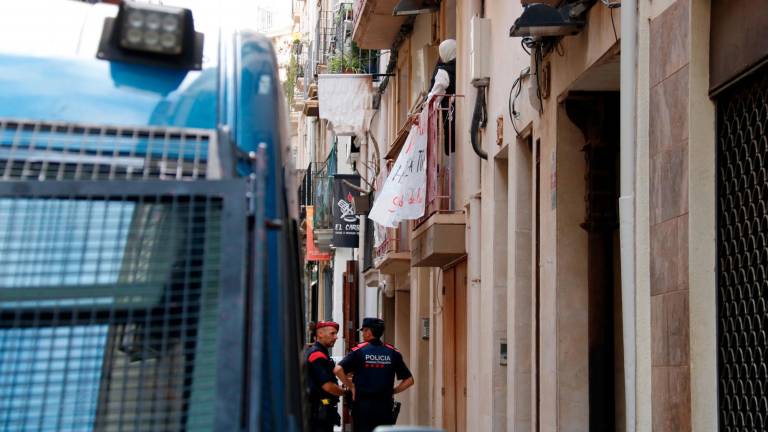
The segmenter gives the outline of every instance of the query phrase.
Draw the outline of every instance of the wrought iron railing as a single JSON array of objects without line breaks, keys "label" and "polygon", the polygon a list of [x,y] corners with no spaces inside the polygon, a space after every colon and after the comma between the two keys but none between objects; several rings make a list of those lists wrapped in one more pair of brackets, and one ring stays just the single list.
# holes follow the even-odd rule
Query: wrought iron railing
[{"label": "wrought iron railing", "polygon": [[375,226],[374,221],[368,218],[365,218],[365,228],[363,248],[363,267],[362,269],[364,272],[373,267],[373,262],[375,250],[374,245],[374,232]]},{"label": "wrought iron railing", "polygon": [[[410,248],[408,222],[404,221],[396,228],[385,228],[374,224],[376,232],[374,243],[377,238],[379,244],[374,244],[373,251],[373,255],[374,261],[379,260],[391,253],[402,252],[409,252]],[[376,186],[377,190],[381,190],[392,167],[394,161],[389,161],[382,169],[376,181]]]},{"label": "wrought iron railing", "polygon": [[349,2],[343,2],[338,5],[336,9],[328,11],[321,11],[319,23],[319,54],[316,62],[322,66],[322,72],[331,73],[349,73],[374,74],[378,73],[379,52],[374,50],[367,50],[361,49],[352,42],[353,20],[353,4]]},{"label": "wrought iron railing", "polygon": [[333,170],[329,169],[331,165],[329,162],[315,162],[311,164],[311,186],[312,184],[311,200],[314,207],[314,217],[313,222],[315,230],[330,229],[332,226],[332,192]]},{"label": "wrought iron railing", "polygon": [[410,252],[410,245],[409,236],[408,221],[402,221],[398,227],[382,229],[383,236],[384,238],[382,243],[375,248],[374,255],[375,260],[383,259],[387,254],[402,252]]}]

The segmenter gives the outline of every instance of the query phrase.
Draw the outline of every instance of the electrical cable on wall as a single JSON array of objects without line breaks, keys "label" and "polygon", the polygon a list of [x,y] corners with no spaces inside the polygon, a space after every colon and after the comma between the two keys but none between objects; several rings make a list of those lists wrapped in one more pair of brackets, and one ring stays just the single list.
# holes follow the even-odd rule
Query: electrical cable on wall
[{"label": "electrical cable on wall", "polygon": [[508,104],[509,115],[511,123],[517,135],[521,134],[520,133],[515,122],[520,118],[520,112],[516,110],[516,102],[521,93],[523,79],[527,78],[530,74],[530,67],[526,67],[525,69],[521,70],[520,74],[513,83],[509,93]]},{"label": "electrical cable on wall", "polygon": [[384,78],[381,82],[378,88],[378,93],[383,94],[387,87],[389,82],[389,76],[391,76],[397,66],[397,62],[399,53],[399,48],[414,29],[415,16],[409,16],[401,26],[397,36],[394,41],[390,50],[390,55]]},{"label": "electrical cable on wall", "polygon": [[618,36],[615,24],[613,10],[621,7],[621,2],[612,0],[600,0],[604,5],[609,8],[611,20],[612,28],[616,42],[618,42]]},{"label": "electrical cable on wall", "polygon": [[532,52],[534,57],[534,61],[535,71],[534,75],[536,79],[536,95],[539,101],[539,105],[537,110],[541,115],[543,112],[543,100],[541,90],[541,82],[540,78],[541,72],[541,67],[543,59],[543,52],[544,48],[542,43],[538,43],[536,47]]}]

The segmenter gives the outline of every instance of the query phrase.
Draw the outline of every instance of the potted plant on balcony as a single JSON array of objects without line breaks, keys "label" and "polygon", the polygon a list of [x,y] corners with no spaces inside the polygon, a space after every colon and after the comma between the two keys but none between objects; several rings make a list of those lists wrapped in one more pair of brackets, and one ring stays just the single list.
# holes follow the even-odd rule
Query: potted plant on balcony
[{"label": "potted plant on balcony", "polygon": [[359,58],[348,53],[341,55],[335,55],[329,58],[328,69],[330,73],[362,73],[362,67]]}]

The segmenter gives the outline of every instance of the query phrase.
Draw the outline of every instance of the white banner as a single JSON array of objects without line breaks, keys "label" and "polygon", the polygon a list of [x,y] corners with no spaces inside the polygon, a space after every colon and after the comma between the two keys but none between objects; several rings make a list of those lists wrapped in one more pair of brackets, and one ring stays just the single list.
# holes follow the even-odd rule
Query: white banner
[{"label": "white banner", "polygon": [[396,227],[401,220],[417,219],[424,216],[426,196],[427,143],[428,137],[428,111],[425,107],[418,118],[418,124],[412,126],[403,147],[382,188],[378,192],[373,206],[368,217],[380,225],[387,227]]},{"label": "white banner", "polygon": [[366,124],[367,116],[371,109],[373,91],[371,81],[371,75],[359,74],[319,74],[318,82],[319,117],[330,122],[333,132],[340,136],[349,136],[354,135],[363,136]]}]

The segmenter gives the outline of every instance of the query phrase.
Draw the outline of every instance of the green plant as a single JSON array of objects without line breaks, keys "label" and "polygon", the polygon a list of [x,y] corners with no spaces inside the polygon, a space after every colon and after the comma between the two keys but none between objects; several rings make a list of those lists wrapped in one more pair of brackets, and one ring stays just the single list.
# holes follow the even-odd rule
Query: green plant
[{"label": "green plant", "polygon": [[328,65],[329,72],[334,73],[344,73],[350,71],[354,73],[361,73],[363,69],[360,59],[348,53],[344,55],[334,55],[329,58]]},{"label": "green plant", "polygon": [[288,105],[292,105],[293,101],[296,83],[298,68],[298,64],[297,59],[295,54],[292,54],[290,58],[289,64],[286,73],[286,79],[283,84],[283,88]]}]

